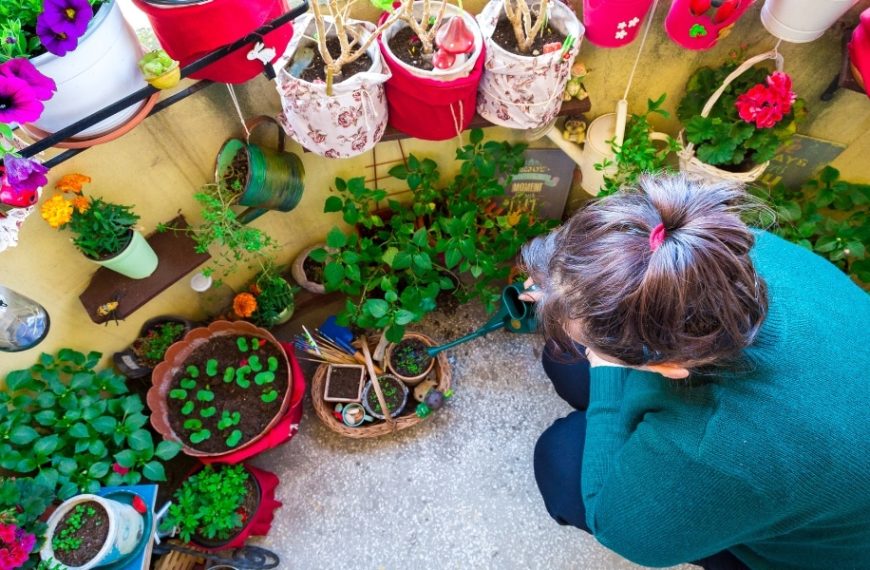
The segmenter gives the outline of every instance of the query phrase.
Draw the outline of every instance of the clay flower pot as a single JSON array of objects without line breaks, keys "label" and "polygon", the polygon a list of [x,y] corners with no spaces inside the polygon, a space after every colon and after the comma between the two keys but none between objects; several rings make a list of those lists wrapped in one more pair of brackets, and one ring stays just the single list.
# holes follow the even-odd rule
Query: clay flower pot
[{"label": "clay flower pot", "polygon": [[[152,426],[166,439],[180,443],[185,454],[196,457],[214,458],[234,454],[258,441],[266,434],[274,428],[288,411],[291,399],[293,378],[289,362],[279,342],[269,332],[246,321],[216,321],[205,327],[193,329],[181,340],[172,345],[167,351],[163,361],[152,372],[152,386],[148,391],[146,399],[148,406],[152,411],[150,418]],[[189,446],[171,427],[168,399],[173,379],[194,351],[217,337],[241,335],[258,338],[279,349],[281,357],[279,366],[286,370],[288,380],[286,390],[282,397],[280,408],[258,435],[233,448],[217,452],[202,451]]]},{"label": "clay flower pot", "polygon": [[414,333],[406,333],[401,342],[397,344],[391,343],[387,348],[385,354],[385,361],[390,373],[398,378],[407,385],[414,386],[418,384],[430,373],[433,368],[436,360],[430,356],[428,366],[419,374],[409,376],[404,374],[401,374],[393,360],[396,348],[404,342],[408,340],[416,340],[426,347],[430,346],[427,337]]},{"label": "clay flower pot", "polygon": [[313,250],[326,247],[325,243],[316,243],[304,249],[294,260],[291,265],[291,275],[298,285],[309,292],[317,294],[325,294],[325,288],[323,283],[312,281],[305,271],[304,265],[310,254]]}]

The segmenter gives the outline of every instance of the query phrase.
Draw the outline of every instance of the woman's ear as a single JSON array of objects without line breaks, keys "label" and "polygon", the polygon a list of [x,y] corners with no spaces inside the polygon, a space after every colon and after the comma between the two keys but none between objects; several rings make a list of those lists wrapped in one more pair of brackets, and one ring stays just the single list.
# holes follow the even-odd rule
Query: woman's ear
[{"label": "woman's ear", "polygon": [[676,364],[664,363],[660,364],[643,366],[644,369],[654,372],[671,379],[684,379],[688,377],[690,373],[688,369]]}]

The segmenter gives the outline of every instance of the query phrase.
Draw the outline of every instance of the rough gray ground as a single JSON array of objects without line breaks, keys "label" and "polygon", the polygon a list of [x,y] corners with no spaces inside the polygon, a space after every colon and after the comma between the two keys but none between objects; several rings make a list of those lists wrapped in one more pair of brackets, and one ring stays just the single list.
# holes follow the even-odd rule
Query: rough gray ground
[{"label": "rough gray ground", "polygon": [[[570,412],[570,407],[556,396],[539,363],[541,337],[498,332],[450,351],[456,394],[444,410],[420,425],[381,439],[349,440],[323,427],[313,412],[308,399],[300,433],[291,443],[261,456],[254,462],[275,472],[282,478],[277,497],[285,504],[278,512],[272,532],[262,543],[282,556],[281,569],[295,570],[334,567],[361,569],[431,568],[436,569],[621,569],[640,568],[602,547],[587,533],[557,525],[546,513],[534,480],[531,455],[537,437],[553,420]],[[448,317],[438,313],[416,328],[442,342],[469,332],[486,319],[481,307],[463,306]],[[309,318],[311,325],[323,319]]]}]

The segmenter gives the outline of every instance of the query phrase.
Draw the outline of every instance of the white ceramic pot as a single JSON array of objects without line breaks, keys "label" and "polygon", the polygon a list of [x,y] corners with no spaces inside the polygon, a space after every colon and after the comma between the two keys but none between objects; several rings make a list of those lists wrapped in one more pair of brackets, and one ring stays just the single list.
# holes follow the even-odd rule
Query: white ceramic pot
[{"label": "white ceramic pot", "polygon": [[154,273],[158,265],[158,257],[145,238],[140,232],[134,231],[131,241],[123,251],[114,257],[104,260],[91,260],[96,263],[109,269],[132,279],[143,279]]},{"label": "white ceramic pot", "polygon": [[[44,74],[53,79],[57,85],[57,91],[51,99],[45,103],[45,109],[41,117],[32,124],[45,132],[53,133],[146,86],[137,63],[144,53],[135,33],[125,20],[117,3],[113,1],[101,7],[90,23],[86,32],[80,39],[77,48],[61,58],[47,52],[30,60]],[[111,132],[131,119],[145,105],[143,100],[78,133],[74,138],[92,138]]]},{"label": "white ceramic pot", "polygon": [[[473,16],[455,5],[448,4],[445,10],[442,22],[446,21],[449,17],[461,16],[474,37],[473,50],[463,63],[448,69],[443,69],[424,70],[406,63],[393,54],[389,46],[389,40],[399,31],[407,26],[403,21],[399,20],[382,33],[382,40],[381,44],[386,56],[392,61],[416,77],[445,81],[449,81],[466,77],[471,73],[482,49],[483,39],[479,26]],[[415,16],[421,16],[423,8],[423,1],[416,1],[413,8]],[[430,9],[433,16],[437,16],[442,2],[432,2]]]},{"label": "white ceramic pot", "polygon": [[48,526],[45,543],[40,550],[40,557],[44,560],[50,560],[55,558],[52,542],[57,526],[68,512],[80,504],[87,502],[96,502],[105,509],[109,520],[108,534],[105,542],[99,552],[89,561],[83,565],[77,567],[59,566],[69,570],[86,570],[110,564],[133,551],[141,539],[144,531],[144,524],[142,516],[134,510],[131,506],[109,499],[90,494],[83,494],[71,498],[61,504],[48,520]]},{"label": "white ceramic pot", "polygon": [[793,43],[804,43],[816,40],[830,27],[853,6],[857,4],[859,0],[766,0],[761,12],[761,20],[765,28],[773,35],[785,41]]}]

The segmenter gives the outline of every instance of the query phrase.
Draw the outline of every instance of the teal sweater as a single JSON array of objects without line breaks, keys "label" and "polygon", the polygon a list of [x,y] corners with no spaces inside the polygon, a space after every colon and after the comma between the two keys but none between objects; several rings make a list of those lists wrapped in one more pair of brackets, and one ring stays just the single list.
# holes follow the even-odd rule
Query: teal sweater
[{"label": "teal sweater", "polygon": [[756,342],[746,352],[744,372],[725,373],[694,387],[650,373],[614,367],[597,367],[592,370],[582,480],[588,527],[602,544],[631,560],[649,566],[666,566],[694,560],[728,549],[752,569],[870,569],[870,297],[827,261],[802,248],[760,231],[752,255],[757,269],[768,284],[770,309]]}]

